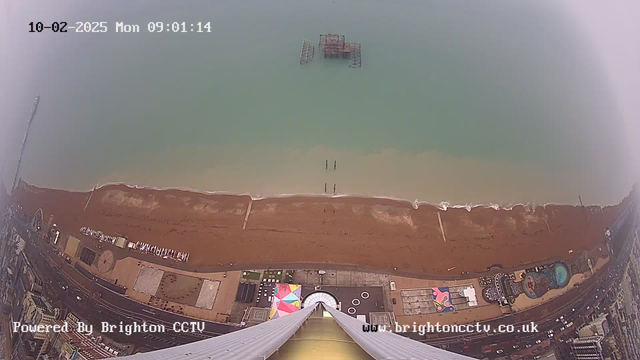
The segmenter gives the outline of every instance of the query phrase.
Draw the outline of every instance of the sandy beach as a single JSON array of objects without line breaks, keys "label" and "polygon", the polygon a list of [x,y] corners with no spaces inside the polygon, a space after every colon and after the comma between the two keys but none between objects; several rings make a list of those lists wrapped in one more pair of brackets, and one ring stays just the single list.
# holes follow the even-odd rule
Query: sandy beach
[{"label": "sandy beach", "polygon": [[232,263],[241,265],[295,262],[348,264],[389,270],[395,267],[402,271],[424,274],[446,275],[448,268],[454,267],[457,274],[462,271],[481,272],[494,263],[509,267],[550,259],[567,258],[602,244],[605,253],[603,230],[620,215],[629,199],[625,199],[618,205],[605,207],[557,205],[530,207],[519,205],[509,210],[480,207],[442,209],[433,205],[420,205],[417,209],[409,202],[372,198],[344,197],[294,197],[253,200],[247,195],[228,195],[206,194],[180,190],[161,190],[129,187],[124,185],[107,185],[92,192],[73,192],[33,187],[23,183],[16,191],[16,197],[26,211],[32,214],[42,207],[45,223],[53,213],[54,220],[63,231],[75,233],[83,226],[101,230],[106,234],[120,234],[128,237],[130,241],[140,241],[191,253],[189,265],[201,267],[223,266]]}]

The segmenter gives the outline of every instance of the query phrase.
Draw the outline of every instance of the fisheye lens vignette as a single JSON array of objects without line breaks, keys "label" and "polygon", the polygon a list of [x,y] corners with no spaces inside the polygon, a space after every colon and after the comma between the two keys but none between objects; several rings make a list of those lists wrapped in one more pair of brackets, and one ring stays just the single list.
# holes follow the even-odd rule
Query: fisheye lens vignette
[{"label": "fisheye lens vignette", "polygon": [[4,58],[0,204],[0,359],[395,359],[640,359],[639,285],[640,258],[637,132],[640,107],[635,100],[640,77],[640,46],[631,43],[640,7],[628,0],[615,0],[614,7],[568,0],[548,2],[493,0],[487,3],[384,1],[270,2],[220,3],[195,2],[179,8],[169,1],[145,3],[63,1],[58,3],[1,1],[6,26],[1,30]]}]

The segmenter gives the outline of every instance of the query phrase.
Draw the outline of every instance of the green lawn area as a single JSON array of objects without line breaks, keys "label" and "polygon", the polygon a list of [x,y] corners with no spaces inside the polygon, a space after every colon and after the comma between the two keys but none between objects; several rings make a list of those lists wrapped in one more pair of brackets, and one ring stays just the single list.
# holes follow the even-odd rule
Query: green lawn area
[{"label": "green lawn area", "polygon": [[259,280],[261,275],[262,274],[258,272],[245,271],[243,274],[242,278],[244,279],[253,280]]}]

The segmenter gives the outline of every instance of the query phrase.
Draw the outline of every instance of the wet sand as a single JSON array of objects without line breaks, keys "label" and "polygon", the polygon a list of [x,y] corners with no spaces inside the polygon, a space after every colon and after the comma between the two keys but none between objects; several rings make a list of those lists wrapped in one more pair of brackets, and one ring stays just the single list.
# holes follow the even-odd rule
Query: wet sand
[{"label": "wet sand", "polygon": [[54,220],[65,232],[77,233],[82,225],[101,230],[107,234],[123,234],[133,241],[140,241],[191,253],[189,265],[201,267],[223,266],[232,263],[242,265],[296,262],[349,264],[390,270],[395,267],[402,271],[422,274],[447,275],[447,269],[453,267],[458,275],[462,271],[481,272],[494,263],[509,267],[551,259],[569,258],[596,246],[605,246],[603,231],[620,215],[629,199],[618,205],[605,207],[557,205],[531,207],[515,206],[512,210],[477,207],[470,210],[449,207],[446,211],[432,205],[420,205],[417,210],[408,202],[374,198],[340,197],[294,197],[253,200],[247,195],[216,195],[177,190],[140,189],[121,185],[107,185],[91,193],[36,188],[22,183],[15,196],[27,212],[34,214],[39,207],[43,209],[45,224],[54,214]]}]

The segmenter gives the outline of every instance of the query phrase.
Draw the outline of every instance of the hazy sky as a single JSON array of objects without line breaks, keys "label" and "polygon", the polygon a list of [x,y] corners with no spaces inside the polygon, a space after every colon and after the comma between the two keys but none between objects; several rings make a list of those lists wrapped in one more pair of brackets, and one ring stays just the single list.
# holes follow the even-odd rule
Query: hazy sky
[{"label": "hazy sky", "polygon": [[626,123],[629,145],[634,157],[634,170],[636,178],[640,178],[640,112],[640,1],[632,0],[588,1],[580,0],[565,0],[558,2],[566,7],[567,11],[575,20],[576,24],[584,33],[585,38],[591,42],[605,69],[621,115]]}]

